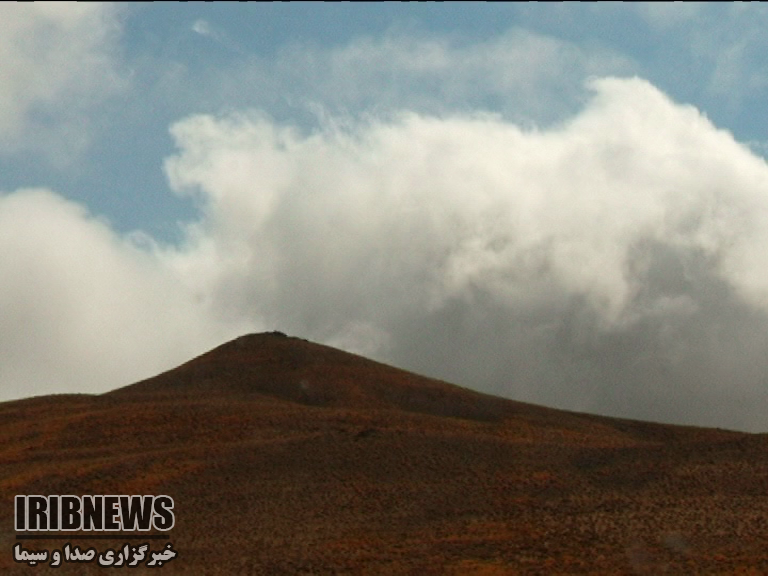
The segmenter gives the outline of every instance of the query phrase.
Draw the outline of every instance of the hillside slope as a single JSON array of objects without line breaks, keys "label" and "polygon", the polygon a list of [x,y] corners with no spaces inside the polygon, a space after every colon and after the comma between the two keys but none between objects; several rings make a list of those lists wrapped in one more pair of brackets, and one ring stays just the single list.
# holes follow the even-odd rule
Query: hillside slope
[{"label": "hillside slope", "polygon": [[[558,411],[486,395],[401,370],[325,346],[273,332],[240,337],[163,374],[100,396],[74,395],[43,397],[0,404],[0,542],[6,551],[0,558],[2,573],[28,573],[30,567],[12,562],[14,494],[166,494],[174,497],[176,521],[169,538],[180,556],[163,567],[164,573],[225,574],[536,574],[545,573],[640,574],[677,573],[768,573],[768,502],[764,496],[768,478],[768,443],[763,435],[646,423]],[[102,573],[96,564],[62,564],[59,574]],[[124,541],[81,541],[80,547],[118,548]],[[27,541],[24,546],[50,549],[65,542]]]}]

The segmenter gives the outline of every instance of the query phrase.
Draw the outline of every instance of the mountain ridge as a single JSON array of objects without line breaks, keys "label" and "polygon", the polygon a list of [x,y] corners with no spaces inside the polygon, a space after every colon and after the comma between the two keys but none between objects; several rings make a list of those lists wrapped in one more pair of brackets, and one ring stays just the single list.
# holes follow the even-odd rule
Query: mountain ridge
[{"label": "mountain ridge", "polygon": [[493,421],[512,411],[517,403],[417,374],[328,346],[285,335],[281,332],[266,332],[240,336],[159,375],[107,393],[114,396],[121,395],[174,393],[261,394],[306,405],[355,408],[396,409],[436,415]]},{"label": "mountain ridge", "polygon": [[276,331],[241,335],[156,376],[107,392],[104,396],[180,394],[190,395],[213,394],[260,395],[310,406],[365,409],[388,409],[473,420],[495,422],[516,416],[531,419],[540,424],[549,424],[556,419],[559,427],[566,421],[577,422],[584,419],[598,421],[639,436],[669,438],[673,435],[661,431],[709,430],[730,434],[729,430],[713,429],[697,426],[661,423],[578,412],[532,404],[477,391],[469,388],[402,369],[349,352]]}]

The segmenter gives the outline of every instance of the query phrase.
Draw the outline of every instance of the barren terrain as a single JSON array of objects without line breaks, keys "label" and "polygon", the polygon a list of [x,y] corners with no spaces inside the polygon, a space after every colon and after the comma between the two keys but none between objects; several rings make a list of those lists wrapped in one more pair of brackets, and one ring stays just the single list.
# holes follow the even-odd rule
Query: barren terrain
[{"label": "barren terrain", "polygon": [[[49,567],[13,563],[15,494],[165,494],[174,497],[176,525],[168,534],[178,556],[161,569],[169,574],[768,574],[768,436],[647,423],[559,411],[502,399],[416,375],[328,347],[275,333],[245,335],[166,373],[104,395],[62,395],[0,403],[0,572],[7,573],[49,572]],[[58,574],[102,573],[98,565],[63,563]],[[76,541],[81,548],[119,547],[124,541]],[[24,541],[25,547],[53,549],[64,541]]]}]

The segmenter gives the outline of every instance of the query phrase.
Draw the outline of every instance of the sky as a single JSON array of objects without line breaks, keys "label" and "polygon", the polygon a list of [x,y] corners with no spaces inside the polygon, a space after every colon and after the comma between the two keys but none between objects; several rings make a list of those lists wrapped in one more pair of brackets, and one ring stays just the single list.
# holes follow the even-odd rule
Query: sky
[{"label": "sky", "polygon": [[100,393],[155,375],[242,333],[279,330],[485,392],[558,408],[654,421],[768,432],[768,35],[768,6],[759,3],[545,4],[286,4],[218,3],[74,4],[37,2],[0,4],[0,401],[54,393]]}]

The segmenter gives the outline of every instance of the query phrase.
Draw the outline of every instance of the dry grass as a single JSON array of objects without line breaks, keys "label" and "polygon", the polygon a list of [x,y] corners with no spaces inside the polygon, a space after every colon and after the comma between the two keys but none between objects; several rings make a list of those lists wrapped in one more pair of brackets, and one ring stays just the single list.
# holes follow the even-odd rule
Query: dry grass
[{"label": "dry grass", "polygon": [[[57,396],[0,404],[0,542],[7,552],[0,559],[2,573],[28,572],[30,568],[12,563],[14,494],[170,494],[175,500],[176,525],[170,536],[179,557],[162,569],[167,574],[749,574],[768,573],[768,499],[768,443],[765,436],[626,421],[558,411],[495,398],[422,377],[306,341],[274,335],[250,335],[224,345],[165,374],[103,396]],[[96,566],[64,564],[59,574],[100,573]],[[107,543],[82,541],[80,545],[105,549]]]}]

